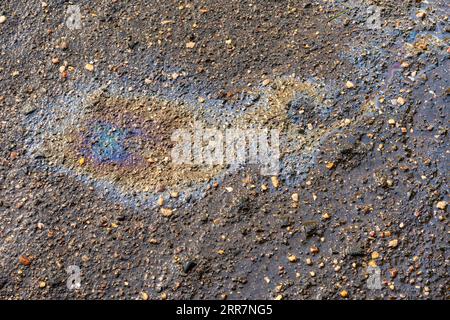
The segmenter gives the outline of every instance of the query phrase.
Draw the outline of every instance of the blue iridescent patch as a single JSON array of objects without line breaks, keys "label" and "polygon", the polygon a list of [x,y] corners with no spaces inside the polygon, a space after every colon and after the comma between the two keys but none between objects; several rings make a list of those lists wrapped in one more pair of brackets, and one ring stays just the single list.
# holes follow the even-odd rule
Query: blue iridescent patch
[{"label": "blue iridescent patch", "polygon": [[126,162],[132,158],[132,154],[127,149],[127,139],[134,135],[133,131],[119,128],[109,123],[99,122],[94,124],[88,133],[85,140],[83,154],[98,163],[109,164],[121,164]]}]

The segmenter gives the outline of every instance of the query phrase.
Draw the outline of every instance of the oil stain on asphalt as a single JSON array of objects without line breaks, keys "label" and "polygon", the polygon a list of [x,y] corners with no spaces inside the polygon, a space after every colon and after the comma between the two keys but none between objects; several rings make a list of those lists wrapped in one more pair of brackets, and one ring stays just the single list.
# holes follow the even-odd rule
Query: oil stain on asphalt
[{"label": "oil stain on asphalt", "polygon": [[[3,0],[0,21],[0,230],[0,297],[6,299],[236,299],[445,299],[448,295],[448,171],[449,57],[448,1],[380,1],[355,0],[351,1],[161,1],[150,7],[146,1],[123,2],[98,0],[80,3],[81,22],[79,30],[67,28],[67,3],[60,1],[38,2]],[[187,127],[191,133],[197,123],[220,130],[261,128],[280,131],[280,174],[265,177],[256,166],[174,164],[171,158],[173,132]],[[82,274],[80,289],[66,289],[67,266],[78,266]],[[376,289],[369,285],[378,276]]]}]

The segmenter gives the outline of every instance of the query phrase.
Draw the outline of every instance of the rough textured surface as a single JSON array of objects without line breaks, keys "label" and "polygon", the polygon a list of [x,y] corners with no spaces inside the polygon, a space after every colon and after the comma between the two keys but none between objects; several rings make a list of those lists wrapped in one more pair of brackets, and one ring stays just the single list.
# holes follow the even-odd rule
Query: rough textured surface
[{"label": "rough textured surface", "polygon": [[[0,7],[0,61],[0,299],[142,299],[234,299],[239,298],[268,299],[445,299],[448,295],[448,123],[450,86],[449,8],[447,1],[375,1],[129,1],[79,1],[83,28],[71,31],[66,25],[68,0],[45,1],[5,0]],[[171,132],[196,120],[221,128],[256,125],[282,130],[280,187],[254,168],[174,168],[170,162]],[[68,291],[66,267],[72,265],[81,267],[81,289]],[[367,267],[377,265],[381,271],[381,290],[367,288]],[[368,28],[371,4],[381,8],[381,28]],[[157,203],[160,198],[164,199],[164,213]]]}]

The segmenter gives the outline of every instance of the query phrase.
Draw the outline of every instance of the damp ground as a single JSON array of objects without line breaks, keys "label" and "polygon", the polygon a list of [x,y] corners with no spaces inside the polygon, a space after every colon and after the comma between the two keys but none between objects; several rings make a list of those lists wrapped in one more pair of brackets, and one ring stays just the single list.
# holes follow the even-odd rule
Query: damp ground
[{"label": "damp ground", "polygon": [[[164,1],[151,6],[145,1],[80,1],[82,28],[74,31],[67,27],[67,2],[4,1],[0,6],[0,81],[0,295],[4,299],[361,299],[445,299],[448,295],[448,124],[450,83],[449,5],[444,1],[405,1],[401,7],[396,1],[224,1],[188,2]],[[263,128],[280,130],[280,173],[276,176],[263,176],[257,166],[174,166],[170,159],[173,131],[200,123],[212,128]],[[67,290],[67,266],[80,266],[82,286],[77,290]],[[379,288],[370,287],[370,268],[380,270]],[[380,9],[380,26],[373,20]]]}]

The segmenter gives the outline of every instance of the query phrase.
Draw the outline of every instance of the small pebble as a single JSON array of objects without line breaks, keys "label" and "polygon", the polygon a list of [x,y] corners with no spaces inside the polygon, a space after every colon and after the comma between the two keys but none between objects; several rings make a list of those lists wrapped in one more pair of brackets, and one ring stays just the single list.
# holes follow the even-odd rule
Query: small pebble
[{"label": "small pebble", "polygon": [[351,89],[355,87],[355,86],[351,81],[347,81],[346,83],[346,87],[349,89]]},{"label": "small pebble", "polygon": [[69,45],[67,41],[62,41],[60,45],[60,47],[63,51],[64,50],[68,49]]},{"label": "small pebble", "polygon": [[388,247],[395,248],[398,246],[398,240],[396,239],[394,239],[390,241],[389,240]]},{"label": "small pebble", "polygon": [[416,17],[420,19],[423,19],[426,15],[426,13],[422,11],[420,11],[416,13]]},{"label": "small pebble", "polygon": [[280,184],[278,178],[279,177],[273,176],[272,175],[271,180],[272,184],[274,188],[278,188]]},{"label": "small pebble", "polygon": [[320,249],[315,246],[313,246],[310,248],[310,252],[313,254],[315,254],[319,253]]},{"label": "small pebble", "polygon": [[160,211],[163,217],[170,217],[173,213],[172,209],[166,208],[161,208],[161,210]]},{"label": "small pebble", "polygon": [[193,261],[190,261],[186,263],[183,268],[184,273],[188,274],[191,270],[195,268],[197,264]]},{"label": "small pebble", "polygon": [[442,210],[446,210],[447,204],[447,202],[445,201],[439,201],[436,206],[437,208]]},{"label": "small pebble", "polygon": [[28,257],[24,256],[20,256],[19,259],[19,263],[25,266],[29,266],[31,263],[30,259]]},{"label": "small pebble", "polygon": [[94,65],[89,63],[85,65],[85,69],[88,71],[93,72],[94,70]]},{"label": "small pebble", "polygon": [[322,215],[322,219],[325,220],[327,220],[331,218],[331,215],[329,213],[325,213]]},{"label": "small pebble", "polygon": [[405,99],[401,97],[398,97],[397,99],[397,103],[402,106],[406,103]]},{"label": "small pebble", "polygon": [[390,269],[389,271],[391,278],[395,278],[398,274],[398,270],[394,268],[395,269]]},{"label": "small pebble", "polygon": [[327,162],[326,167],[326,168],[330,170],[334,168],[335,168],[335,163],[333,162]]}]

